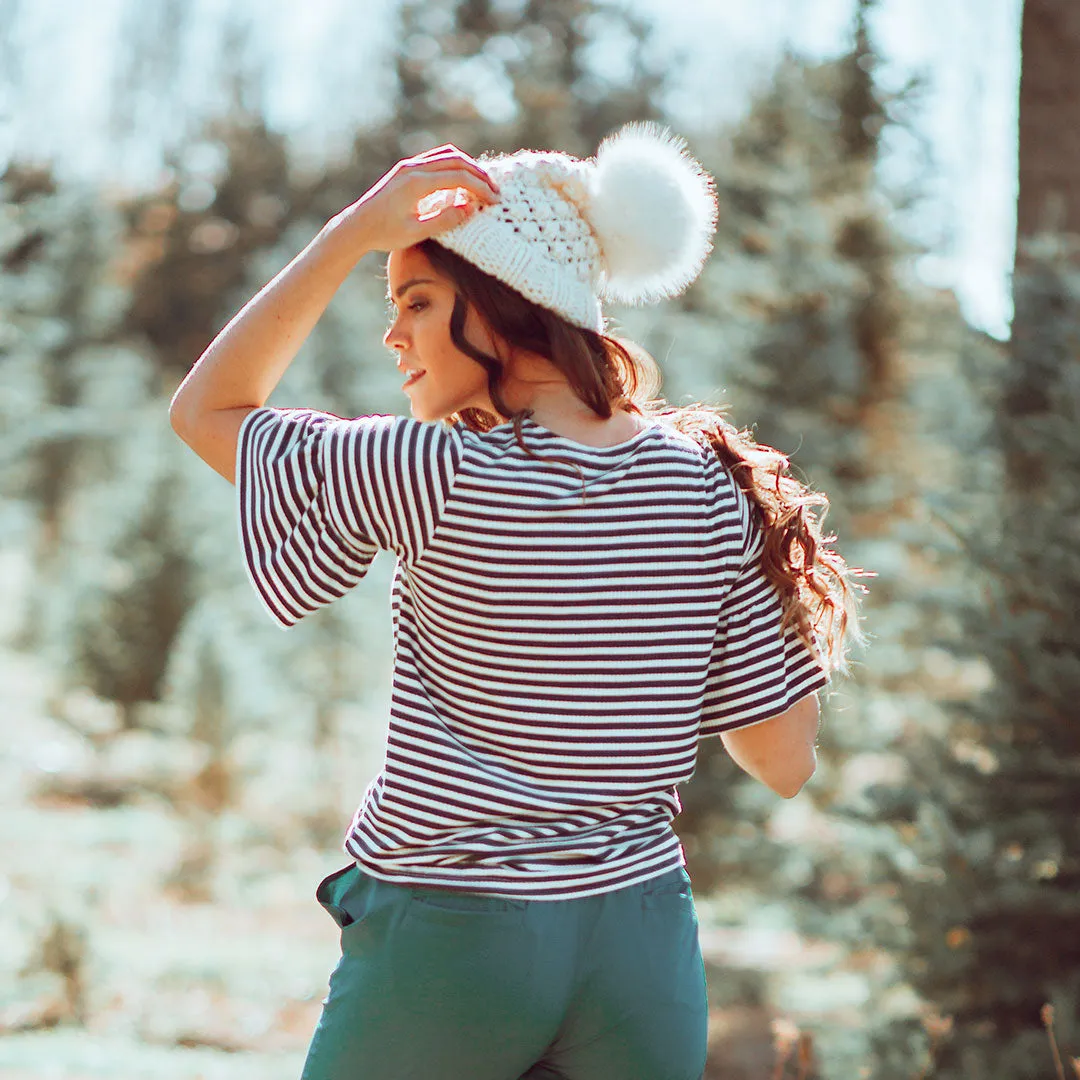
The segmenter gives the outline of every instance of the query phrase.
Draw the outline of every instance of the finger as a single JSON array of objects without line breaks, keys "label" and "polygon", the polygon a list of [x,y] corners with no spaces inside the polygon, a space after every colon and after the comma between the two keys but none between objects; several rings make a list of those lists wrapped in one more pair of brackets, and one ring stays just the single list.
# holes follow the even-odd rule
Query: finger
[{"label": "finger", "polygon": [[499,187],[492,177],[476,162],[467,155],[456,153],[428,159],[421,163],[417,163],[417,169],[412,172],[412,176],[421,175],[423,171],[444,171],[457,170],[465,172],[480,179],[493,191],[498,192]]},{"label": "finger", "polygon": [[416,158],[426,158],[438,154],[449,151],[456,153],[463,153],[455,144],[447,143],[413,155]]},{"label": "finger", "polygon": [[458,160],[460,156],[468,159],[468,155],[464,154],[450,143],[443,147],[438,147],[401,160],[398,164],[397,171],[409,174],[431,167],[432,163],[442,160]]},{"label": "finger", "polygon": [[476,164],[470,156],[451,144],[444,147],[435,148],[406,160],[406,165],[414,167],[423,167],[428,166],[435,162],[447,160],[462,160]]},{"label": "finger", "polygon": [[443,162],[465,163],[476,165],[476,161],[468,155],[456,150],[448,150],[426,156],[410,159],[408,163],[413,169],[422,169],[429,168]]},{"label": "finger", "polygon": [[421,175],[425,172],[437,171],[441,173],[456,170],[460,172],[466,172],[480,180],[492,191],[496,193],[500,190],[498,184],[490,174],[479,164],[466,156],[456,154],[429,159],[422,164],[413,175]]},{"label": "finger", "polygon": [[443,211],[454,208],[463,209],[469,212],[494,204],[494,199],[490,192],[478,194],[460,187],[440,188],[417,201],[416,208],[416,221],[426,221]]},{"label": "finger", "polygon": [[437,177],[427,177],[428,183],[435,190],[447,188],[463,188],[469,195],[487,203],[497,203],[501,196],[498,188],[493,179],[483,173],[459,167],[454,169],[439,169]]},{"label": "finger", "polygon": [[462,224],[478,211],[478,205],[475,201],[470,203],[447,205],[431,213],[423,215],[417,219],[418,223],[424,226],[425,236],[431,236],[452,229]]}]

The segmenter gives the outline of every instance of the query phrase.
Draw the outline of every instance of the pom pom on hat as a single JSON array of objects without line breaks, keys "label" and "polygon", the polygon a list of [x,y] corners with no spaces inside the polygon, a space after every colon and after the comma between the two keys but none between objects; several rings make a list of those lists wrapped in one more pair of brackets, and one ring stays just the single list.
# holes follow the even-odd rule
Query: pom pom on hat
[{"label": "pom pom on hat", "polygon": [[653,122],[634,122],[626,125],[601,141],[589,178],[589,202],[582,210],[593,229],[601,250],[604,273],[601,291],[606,298],[626,303],[651,302],[678,294],[697,278],[711,249],[718,215],[715,185],[708,173],[687,152],[685,140]]},{"label": "pom pom on hat", "polygon": [[498,181],[501,194],[498,203],[479,207],[464,223],[436,235],[434,240],[510,286],[529,299],[556,312],[575,325],[602,332],[606,327],[601,298],[627,303],[651,302],[679,294],[698,276],[711,249],[717,221],[717,199],[713,179],[687,151],[685,140],[657,124],[649,121],[628,123],[602,140],[595,158],[581,160],[561,152],[525,150],[478,160]]}]

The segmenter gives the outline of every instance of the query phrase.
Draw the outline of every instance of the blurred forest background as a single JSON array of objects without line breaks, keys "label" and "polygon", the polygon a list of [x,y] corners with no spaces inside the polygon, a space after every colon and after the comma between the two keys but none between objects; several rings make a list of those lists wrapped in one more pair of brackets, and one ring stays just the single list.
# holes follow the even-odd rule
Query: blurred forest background
[{"label": "blurred forest background", "polygon": [[[333,216],[402,156],[450,140],[471,153],[551,147],[588,157],[604,134],[628,119],[662,119],[666,70],[650,60],[648,20],[602,0],[402,0],[395,13],[382,118],[356,132],[347,152],[312,159],[266,121],[243,33],[228,44],[237,59],[215,114],[171,147],[161,183],[137,191],[65,177],[42,161],[12,159],[0,178],[0,777],[0,1069],[6,1077],[296,1077],[337,952],[336,933],[312,896],[318,879],[345,862],[340,843],[360,793],[381,762],[390,662],[387,555],[354,593],[283,636],[260,608],[238,558],[233,489],[182,445],[167,424],[168,399],[215,332]],[[621,329],[661,362],[669,402],[710,401],[791,457],[796,473],[832,499],[827,523],[848,563],[876,572],[863,611],[871,646],[825,701],[818,774],[796,800],[784,801],[740,773],[715,745],[704,749],[678,823],[694,876],[711,987],[710,1078],[1036,1078],[1080,1074],[1080,763],[1080,360],[1080,6],[1069,0],[1024,2],[1018,233],[1011,340],[1001,342],[966,323],[953,293],[926,285],[912,269],[925,250],[900,228],[931,180],[887,184],[878,166],[890,130],[917,131],[925,83],[882,88],[870,0],[855,0],[848,52],[821,63],[786,54],[737,122],[694,131],[690,148],[717,179],[722,209],[715,256],[687,294],[658,308],[614,310]],[[352,415],[407,412],[392,361],[379,344],[387,320],[380,261],[366,261],[346,284],[271,401]],[[174,43],[193,9],[167,0],[133,6],[120,76],[133,130],[166,106]],[[596,42],[618,42],[618,72],[597,73]]]}]

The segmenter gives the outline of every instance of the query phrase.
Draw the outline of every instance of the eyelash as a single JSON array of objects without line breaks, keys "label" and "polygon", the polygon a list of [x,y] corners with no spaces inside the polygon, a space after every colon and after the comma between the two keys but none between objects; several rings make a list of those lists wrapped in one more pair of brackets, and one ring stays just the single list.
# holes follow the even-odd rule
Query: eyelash
[{"label": "eyelash", "polygon": [[[427,307],[427,301],[417,301],[407,305],[407,309],[411,311],[418,312]],[[397,315],[396,311],[391,305],[388,309],[387,316],[391,323],[395,322]]]}]

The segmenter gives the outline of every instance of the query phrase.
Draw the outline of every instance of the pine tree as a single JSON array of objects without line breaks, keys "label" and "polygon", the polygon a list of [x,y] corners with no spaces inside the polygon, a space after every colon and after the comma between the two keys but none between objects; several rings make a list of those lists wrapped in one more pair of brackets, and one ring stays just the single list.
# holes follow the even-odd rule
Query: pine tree
[{"label": "pine tree", "polygon": [[165,386],[184,376],[221,327],[227,301],[248,284],[248,261],[258,252],[274,245],[300,212],[290,183],[287,148],[282,137],[269,131],[261,118],[237,110],[227,117],[210,123],[202,136],[204,167],[185,165],[183,153],[173,152],[170,166],[177,179],[170,188],[130,200],[125,209],[129,230],[124,243],[144,256],[137,274],[133,275],[131,301],[125,319],[127,331],[146,339]]},{"label": "pine tree", "polygon": [[72,616],[68,629],[72,665],[66,678],[120,707],[122,729],[138,727],[138,705],[161,702],[171,651],[184,621],[194,602],[194,567],[189,554],[178,541],[175,519],[183,512],[175,503],[177,486],[169,474],[154,473],[142,483],[129,473],[123,484],[138,493],[137,505],[131,506],[123,496],[110,492],[107,512],[126,511],[119,519],[120,528],[94,514],[93,525],[101,534],[96,565],[105,572],[73,582]]},{"label": "pine tree", "polygon": [[1028,0],[1023,19],[1023,64],[1020,97],[1020,192],[1018,245],[1013,283],[1015,308],[1009,362],[999,370],[988,442],[997,465],[997,510],[964,529],[967,549],[984,574],[984,595],[967,607],[960,650],[985,657],[993,676],[988,692],[956,712],[955,722],[928,772],[936,813],[921,815],[912,839],[928,864],[926,880],[909,882],[906,891],[910,908],[925,912],[906,961],[913,981],[952,1027],[937,1053],[936,1077],[979,1076],[1020,1080],[1048,1075],[1054,1064],[1045,1026],[1052,1018],[1062,1053],[1080,1053],[1080,836],[1075,797],[1080,765],[1076,702],[1080,694],[1080,641],[1074,611],[1080,591],[1080,559],[1071,540],[1080,534],[1080,376],[1076,344],[1080,338],[1079,193],[1076,182],[1080,15],[1073,5],[1053,0]]},{"label": "pine tree", "polygon": [[[913,310],[932,306],[932,297],[912,291],[902,279],[911,248],[888,221],[890,206],[876,179],[877,137],[887,108],[872,87],[872,51],[861,14],[851,55],[814,68],[788,57],[728,143],[705,149],[707,164],[714,158],[723,210],[716,250],[697,292],[688,293],[684,304],[697,331],[687,344],[685,311],[676,318],[676,342],[704,352],[698,333],[715,341],[698,384],[726,384],[730,418],[738,427],[753,426],[757,439],[790,454],[793,473],[831,497],[826,523],[849,562],[880,573],[871,594],[869,620],[872,633],[888,638],[886,601],[903,599],[907,542],[899,523],[915,514],[924,480],[919,471],[930,440],[914,420]],[[681,834],[691,850],[719,847],[722,827],[743,838],[738,878],[766,888],[791,853],[760,842],[778,800],[758,792],[729,763],[721,746],[705,745],[696,779],[688,788]],[[893,727],[868,725],[861,714],[870,708],[882,679],[868,672],[866,683],[846,681],[840,692],[841,710],[830,712],[825,698],[822,766],[802,798],[824,805],[838,800],[844,754],[886,751],[898,733]],[[702,855],[696,868],[703,881],[731,878],[731,868],[709,868],[713,856]],[[889,661],[908,663],[893,641]],[[803,882],[809,894],[821,886]]]},{"label": "pine tree", "polygon": [[[793,473],[831,497],[826,524],[849,563],[877,573],[864,607],[871,652],[853,657],[856,676],[824,696],[818,773],[797,800],[788,805],[739,775],[719,746],[705,745],[679,821],[695,880],[745,898],[745,911],[767,898],[788,899],[790,921],[805,934],[843,946],[837,968],[865,982],[872,1004],[859,1031],[819,1030],[819,1041],[833,1066],[855,1069],[872,1057],[883,1075],[910,1076],[929,1037],[919,1017],[924,1005],[894,956],[939,923],[939,913],[913,901],[907,887],[913,879],[935,884],[935,847],[914,844],[915,822],[938,812],[939,795],[923,774],[938,737],[951,729],[951,706],[976,699],[990,676],[982,656],[962,647],[969,612],[985,619],[984,576],[955,527],[963,513],[984,521],[996,506],[997,464],[985,445],[993,407],[990,383],[1004,361],[1000,346],[965,325],[954,298],[919,286],[910,268],[916,248],[896,231],[895,218],[910,196],[884,188],[878,174],[880,132],[910,111],[917,84],[890,98],[875,88],[873,50],[862,5],[850,55],[816,67],[788,59],[729,141],[703,147],[703,157],[719,180],[723,211],[715,255],[671,324],[669,348],[662,319],[651,325],[654,352],[668,349],[681,388],[725,385],[732,421],[791,455]],[[871,1049],[869,1042],[878,1027],[888,1034]],[[687,356],[702,364],[691,376]]]},{"label": "pine tree", "polygon": [[[94,464],[102,438],[90,415],[78,408],[89,373],[80,365],[80,356],[109,340],[116,327],[115,311],[122,292],[111,284],[109,270],[110,251],[119,231],[118,214],[100,211],[94,194],[74,184],[61,189],[50,170],[13,163],[0,180],[0,203],[8,206],[0,247],[3,289],[0,293],[0,318],[5,326],[0,375],[7,391],[0,400],[4,494],[29,504],[40,528],[32,545],[38,570],[47,571],[58,556],[66,498],[81,464]],[[26,640],[34,640],[36,629],[25,629]]]},{"label": "pine tree", "polygon": [[9,337],[0,376],[5,417],[0,452],[9,463],[6,494],[28,506],[35,524],[36,601],[29,606],[31,620],[21,629],[20,644],[52,656],[66,689],[78,684],[118,706],[123,727],[134,726],[138,704],[159,701],[173,639],[192,602],[191,565],[172,528],[171,480],[160,468],[147,477],[124,458],[134,448],[139,466],[161,464],[160,439],[141,442],[148,397],[156,390],[146,354],[132,348],[124,313],[130,296],[125,280],[122,215],[115,205],[102,205],[98,193],[74,182],[62,188],[47,173],[15,166],[3,177],[4,192],[12,209],[3,296]]},{"label": "pine tree", "polygon": [[[417,137],[452,142],[473,154],[489,151],[511,152],[520,148],[557,149],[582,157],[591,155],[602,137],[625,121],[659,118],[657,98],[665,77],[646,58],[647,23],[622,5],[591,0],[526,0],[517,11],[492,0],[408,0],[402,11],[402,50],[395,67],[401,90],[401,108],[395,124],[415,153]],[[599,70],[590,52],[598,40],[621,42],[626,72],[612,78]]]}]

